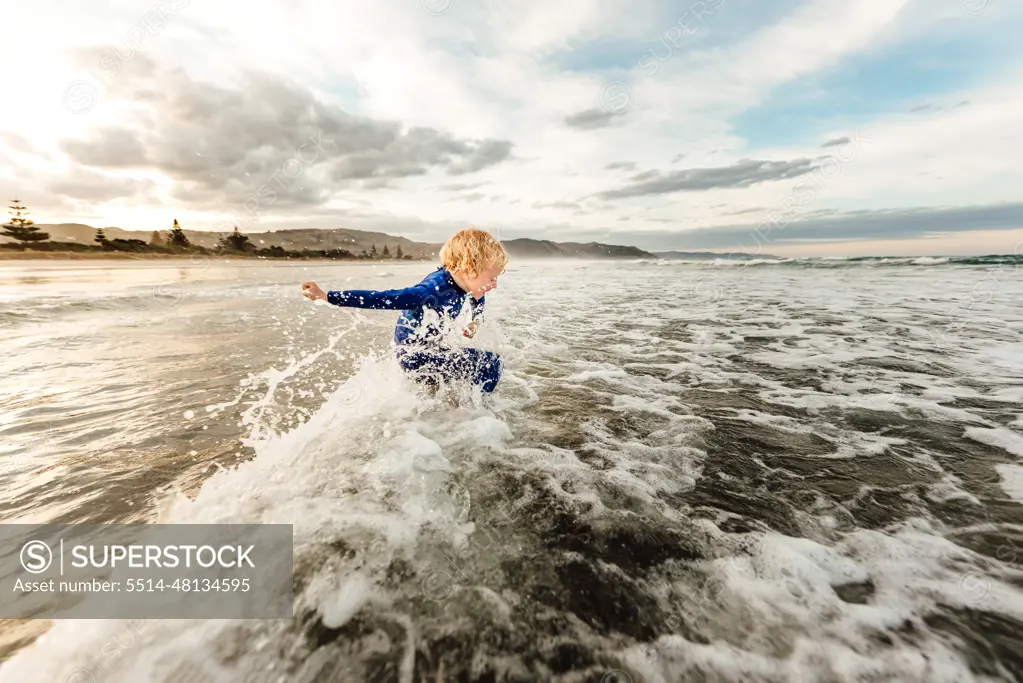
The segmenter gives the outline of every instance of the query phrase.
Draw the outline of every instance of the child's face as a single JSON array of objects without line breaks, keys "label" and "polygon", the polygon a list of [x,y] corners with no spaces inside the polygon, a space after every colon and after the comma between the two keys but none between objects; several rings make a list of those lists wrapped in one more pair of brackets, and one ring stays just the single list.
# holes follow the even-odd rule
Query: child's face
[{"label": "child's face", "polygon": [[480,299],[488,292],[497,288],[499,276],[502,274],[502,269],[496,265],[491,265],[476,273],[472,272],[464,273],[463,278],[470,294],[476,299]]}]

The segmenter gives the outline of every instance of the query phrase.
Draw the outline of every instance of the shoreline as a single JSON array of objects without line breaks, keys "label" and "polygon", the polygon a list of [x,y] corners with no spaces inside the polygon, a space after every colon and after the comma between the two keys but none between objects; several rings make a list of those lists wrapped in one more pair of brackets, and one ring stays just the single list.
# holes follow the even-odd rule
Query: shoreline
[{"label": "shoreline", "polygon": [[10,260],[167,260],[189,260],[194,261],[217,260],[248,261],[266,263],[332,262],[345,263],[412,263],[423,262],[428,259],[394,259],[326,258],[320,257],[298,258],[244,256],[236,254],[204,254],[195,253],[175,254],[115,252],[37,251],[16,251],[0,250],[0,262]]}]

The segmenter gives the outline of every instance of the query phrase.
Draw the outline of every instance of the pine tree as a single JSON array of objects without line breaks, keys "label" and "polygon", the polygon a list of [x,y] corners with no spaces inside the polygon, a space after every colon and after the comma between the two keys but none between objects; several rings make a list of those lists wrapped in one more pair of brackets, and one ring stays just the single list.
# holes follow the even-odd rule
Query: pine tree
[{"label": "pine tree", "polygon": [[103,246],[107,242],[107,238],[105,232],[103,228],[98,228],[96,231],[94,241]]},{"label": "pine tree", "polygon": [[25,209],[26,207],[20,205],[20,200],[15,199],[10,207],[10,213],[12,217],[8,223],[3,225],[3,235],[25,242],[31,242],[44,241],[49,239],[49,234],[41,232],[39,228],[34,226],[34,221],[25,217],[29,214]]},{"label": "pine tree", "polygon": [[252,250],[254,247],[247,236],[240,233],[237,224],[234,228],[233,233],[221,239],[220,244],[223,248],[242,252]]},{"label": "pine tree", "polygon": [[180,226],[176,218],[175,218],[168,242],[169,246],[181,247],[186,248],[191,246],[189,241]]},{"label": "pine tree", "polygon": [[388,247],[389,246],[385,245],[384,246],[382,254],[383,257],[388,257],[390,256]]},{"label": "pine tree", "polygon": [[155,246],[164,246],[165,243],[163,238],[159,231],[154,230],[151,237],[150,245]]},{"label": "pine tree", "polygon": [[377,256],[377,252],[375,244],[371,244],[370,256],[374,258]]},{"label": "pine tree", "polygon": [[402,259],[403,257],[403,253],[400,244],[396,246],[396,258],[398,259]]}]

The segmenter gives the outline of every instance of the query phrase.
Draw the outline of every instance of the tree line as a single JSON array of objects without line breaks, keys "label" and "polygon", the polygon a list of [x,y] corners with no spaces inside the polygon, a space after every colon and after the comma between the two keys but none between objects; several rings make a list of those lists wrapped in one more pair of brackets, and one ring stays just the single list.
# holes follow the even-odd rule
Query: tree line
[{"label": "tree line", "polygon": [[13,244],[0,244],[0,248],[18,250],[26,249],[48,251],[109,251],[143,253],[185,253],[247,255],[255,257],[290,258],[382,259],[389,258],[412,260],[411,256],[404,254],[400,245],[396,245],[393,254],[386,244],[380,253],[374,243],[370,249],[357,253],[344,249],[310,249],[290,250],[278,245],[261,248],[257,246],[235,226],[233,232],[220,238],[213,249],[192,244],[176,218],[166,238],[160,231],[153,231],[149,242],[137,239],[108,238],[104,228],[98,228],[95,233],[93,245],[72,242],[50,241],[50,235],[40,230],[28,216],[26,209],[17,199],[9,207],[10,218],[0,234],[18,240]]}]

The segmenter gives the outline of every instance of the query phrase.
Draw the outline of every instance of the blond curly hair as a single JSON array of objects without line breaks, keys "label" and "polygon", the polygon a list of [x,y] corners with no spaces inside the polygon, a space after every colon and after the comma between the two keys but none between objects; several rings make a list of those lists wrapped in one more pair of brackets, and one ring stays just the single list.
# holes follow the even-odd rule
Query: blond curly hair
[{"label": "blond curly hair", "polygon": [[461,231],[450,237],[443,246],[439,256],[442,265],[450,271],[473,272],[478,273],[490,266],[498,266],[503,273],[507,265],[509,257],[502,244],[487,231],[475,228],[470,228]]}]

